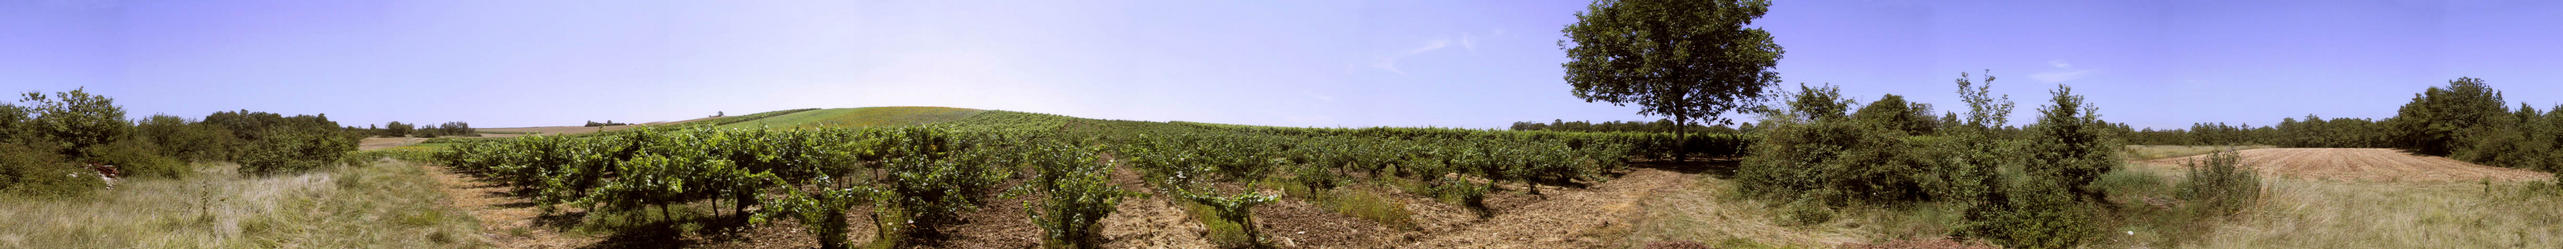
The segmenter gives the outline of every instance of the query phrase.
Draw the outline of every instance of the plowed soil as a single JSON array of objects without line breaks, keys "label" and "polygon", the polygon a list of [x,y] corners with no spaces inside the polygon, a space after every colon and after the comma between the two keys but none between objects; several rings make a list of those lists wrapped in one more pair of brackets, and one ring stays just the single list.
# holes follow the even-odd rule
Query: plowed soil
[{"label": "plowed soil", "polygon": [[[2272,148],[2239,151],[2242,163],[2265,175],[2331,180],[2389,182],[2459,182],[2483,180],[2502,181],[2541,180],[2551,178],[2550,174],[2519,169],[2494,167],[2464,162],[2442,157],[2414,155],[2391,149],[2361,148]],[[2141,161],[2142,165],[2182,169],[2184,163],[2194,160],[2204,161],[2207,155],[2192,156]]]}]

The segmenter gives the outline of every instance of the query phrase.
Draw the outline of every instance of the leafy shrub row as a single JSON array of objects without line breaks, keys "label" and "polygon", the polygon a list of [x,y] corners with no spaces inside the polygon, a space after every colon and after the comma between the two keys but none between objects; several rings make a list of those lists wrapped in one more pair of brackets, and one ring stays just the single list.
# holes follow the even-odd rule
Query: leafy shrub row
[{"label": "leafy shrub row", "polygon": [[182,177],[192,171],[186,161],[235,161],[250,173],[265,174],[289,173],[319,168],[337,163],[344,153],[354,150],[358,135],[322,116],[302,115],[287,117],[275,114],[245,111],[217,112],[199,122],[168,115],[157,115],[139,120],[129,120],[112,98],[87,93],[84,89],[48,94],[25,92],[16,104],[0,104],[0,150],[6,150],[0,170],[0,193],[23,193],[52,196],[75,195],[102,187],[100,175],[108,171],[95,169],[90,165],[112,166],[120,177]]},{"label": "leafy shrub row", "polygon": [[2091,207],[2107,202],[2105,193],[2092,183],[2120,165],[2118,134],[2069,88],[2059,87],[2035,124],[2022,128],[2003,127],[2011,107],[2007,96],[1997,99],[1989,96],[1990,75],[1980,87],[1962,76],[1958,82],[1961,98],[1970,105],[1963,120],[1956,112],[1930,119],[1928,106],[1902,102],[1900,96],[1888,95],[1850,114],[1852,101],[1841,97],[1838,88],[1803,86],[1782,106],[1764,107],[1759,139],[1735,177],[1745,195],[1788,203],[1793,223],[1820,223],[1833,216],[1821,206],[1868,204],[1889,206],[1930,201],[1950,201],[1968,204],[1958,235],[1991,241],[2014,248],[2065,248],[2079,245],[2098,232]]}]

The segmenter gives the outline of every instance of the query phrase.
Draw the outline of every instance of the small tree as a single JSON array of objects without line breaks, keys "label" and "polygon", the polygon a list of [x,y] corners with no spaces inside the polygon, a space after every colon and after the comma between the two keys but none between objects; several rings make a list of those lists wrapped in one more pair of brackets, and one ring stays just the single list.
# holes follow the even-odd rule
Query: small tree
[{"label": "small tree", "polygon": [[414,126],[410,124],[402,123],[395,120],[384,125],[383,136],[392,137],[404,137],[409,135]]},{"label": "small tree", "polygon": [[1711,122],[1723,121],[1719,115],[1751,106],[1763,98],[1764,89],[1781,81],[1775,68],[1784,51],[1764,30],[1747,26],[1768,11],[1769,2],[1728,0],[1699,1],[1687,0],[1604,0],[1594,2],[1563,30],[1567,39],[1559,42],[1571,60],[1564,64],[1566,81],[1572,85],[1574,95],[1589,102],[1602,101],[1618,105],[1637,104],[1643,107],[1638,114],[1672,116],[1677,137],[1694,121]]},{"label": "small tree", "polygon": [[2116,137],[2098,116],[2096,107],[2087,106],[2082,96],[2072,94],[2070,87],[2060,86],[2053,93],[2053,105],[2042,107],[2039,111],[2043,114],[2036,125],[2031,126],[2026,154],[2029,158],[2028,167],[2024,169],[2038,177],[2054,178],[2056,184],[2066,188],[2086,201],[2104,201],[2105,192],[2091,184],[2103,174],[2115,170],[2121,161],[2117,152],[2121,146]]},{"label": "small tree", "polygon": [[57,92],[50,97],[36,92],[25,92],[21,101],[31,103],[26,107],[38,116],[30,120],[35,134],[60,144],[60,154],[71,156],[71,160],[90,161],[95,159],[96,150],[125,138],[132,125],[126,121],[124,110],[114,104],[111,98],[87,93],[83,88],[65,92]]}]

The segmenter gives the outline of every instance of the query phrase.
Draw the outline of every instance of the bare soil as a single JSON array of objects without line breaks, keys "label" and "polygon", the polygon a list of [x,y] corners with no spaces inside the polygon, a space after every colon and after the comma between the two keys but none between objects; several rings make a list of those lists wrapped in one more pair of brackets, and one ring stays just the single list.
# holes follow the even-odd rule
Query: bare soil
[{"label": "bare soil", "polygon": [[566,236],[556,231],[536,224],[541,213],[537,207],[527,199],[510,195],[507,188],[497,183],[485,181],[453,171],[449,168],[441,166],[423,166],[440,185],[442,191],[450,197],[449,205],[465,210],[479,220],[483,227],[481,236],[501,248],[575,248],[599,242],[601,239],[573,236]]},{"label": "bare soil", "polygon": [[1437,234],[1421,242],[1404,246],[1410,248],[1590,248],[1613,247],[1619,242],[1613,233],[1633,224],[1632,220],[1644,213],[1638,202],[1666,191],[1692,186],[1699,175],[1647,168],[1641,168],[1620,177],[1585,188],[1542,188],[1542,200],[1511,209],[1499,209],[1493,218],[1467,225],[1465,230]]},{"label": "bare soil", "polygon": [[[2242,163],[2255,169],[2262,174],[2315,179],[2382,182],[2462,182],[2483,180],[2498,181],[2517,181],[2551,179],[2551,174],[2520,169],[2494,167],[2464,162],[2442,157],[2414,155],[2391,149],[2365,148],[2271,148],[2239,151]],[[2205,160],[2206,155],[2140,161],[2141,165],[2182,169],[2184,164],[2193,160]]]}]

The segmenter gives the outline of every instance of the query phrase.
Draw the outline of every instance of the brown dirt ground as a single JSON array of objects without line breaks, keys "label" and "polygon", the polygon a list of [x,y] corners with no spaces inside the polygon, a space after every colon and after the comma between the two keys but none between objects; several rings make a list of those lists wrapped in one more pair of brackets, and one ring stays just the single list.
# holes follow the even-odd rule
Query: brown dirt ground
[{"label": "brown dirt ground", "polygon": [[404,137],[399,138],[377,137],[368,137],[360,140],[360,144],[359,150],[372,150],[396,147],[417,144],[428,139],[426,138]]},{"label": "brown dirt ground", "polygon": [[1618,240],[1609,235],[1613,230],[1622,230],[1643,212],[1638,202],[1664,191],[1692,185],[1698,175],[1653,169],[1641,168],[1615,179],[1584,188],[1542,188],[1545,199],[1509,210],[1499,209],[1495,217],[1469,225],[1464,230],[1437,234],[1421,242],[1404,246],[1410,248],[1589,248],[1614,247]]},{"label": "brown dirt ground", "polygon": [[573,236],[564,236],[559,232],[534,224],[541,212],[528,200],[508,194],[506,187],[452,171],[448,168],[440,166],[424,166],[441,186],[441,190],[449,196],[450,205],[467,211],[480,221],[483,227],[483,236],[500,248],[574,248],[598,242],[598,239]]},{"label": "brown dirt ground", "polygon": [[[2391,149],[2365,148],[2272,148],[2239,151],[2243,164],[2253,167],[2263,174],[2317,179],[2384,182],[2455,182],[2485,180],[2508,181],[2540,180],[2551,178],[2550,174],[2519,169],[2493,167],[2459,161],[2443,157],[2414,155]],[[2184,168],[2183,163],[2193,160],[2204,160],[2207,155],[2141,161],[2140,164],[2179,170]]]}]

